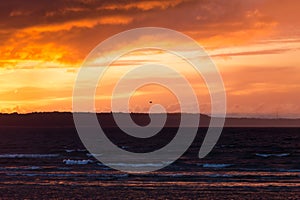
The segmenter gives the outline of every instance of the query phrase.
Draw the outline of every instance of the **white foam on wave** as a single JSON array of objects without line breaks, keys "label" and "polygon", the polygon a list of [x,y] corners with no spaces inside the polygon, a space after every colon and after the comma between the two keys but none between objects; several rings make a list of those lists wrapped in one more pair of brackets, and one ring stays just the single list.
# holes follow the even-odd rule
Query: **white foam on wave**
[{"label": "white foam on wave", "polygon": [[86,155],[89,157],[98,157],[102,155],[103,154],[97,154],[87,153]]},{"label": "white foam on wave", "polygon": [[67,149],[65,150],[67,153],[78,152],[85,152],[88,150],[84,149]]},{"label": "white foam on wave", "polygon": [[257,153],[254,155],[261,157],[266,157],[264,158],[271,157],[285,157],[290,155],[290,153],[286,153],[274,154],[267,154]]},{"label": "white foam on wave", "polygon": [[63,162],[64,163],[68,165],[83,165],[91,163],[93,163],[93,161],[89,159],[87,160],[76,160],[67,159],[63,160]]},{"label": "white foam on wave", "polygon": [[58,157],[61,155],[57,154],[0,154],[0,158],[49,158]]},{"label": "white foam on wave", "polygon": [[223,168],[232,166],[234,164],[200,164],[202,167],[207,168]]}]

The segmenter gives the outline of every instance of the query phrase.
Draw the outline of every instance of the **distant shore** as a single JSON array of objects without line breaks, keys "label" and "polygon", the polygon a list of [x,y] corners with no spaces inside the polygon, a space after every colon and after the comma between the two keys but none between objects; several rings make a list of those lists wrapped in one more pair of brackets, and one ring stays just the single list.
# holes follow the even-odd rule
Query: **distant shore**
[{"label": "distant shore", "polygon": [[[27,127],[65,127],[74,126],[73,115],[71,112],[43,112],[39,113],[19,114],[16,113],[10,114],[0,114],[0,127],[14,126]],[[225,123],[225,127],[300,127],[300,119],[274,119],[252,118],[226,118]],[[98,119],[102,127],[115,127],[116,125],[112,113],[97,113]],[[181,113],[168,113],[166,122],[165,127],[179,127]],[[149,115],[145,113],[130,113],[131,117],[137,124],[142,125],[147,125],[150,121]],[[200,114],[200,120],[199,127],[208,127],[211,117],[207,115]],[[196,115],[194,114],[183,114],[186,115]],[[115,113],[121,115],[125,113]],[[80,113],[83,114],[90,114],[88,113]]]}]

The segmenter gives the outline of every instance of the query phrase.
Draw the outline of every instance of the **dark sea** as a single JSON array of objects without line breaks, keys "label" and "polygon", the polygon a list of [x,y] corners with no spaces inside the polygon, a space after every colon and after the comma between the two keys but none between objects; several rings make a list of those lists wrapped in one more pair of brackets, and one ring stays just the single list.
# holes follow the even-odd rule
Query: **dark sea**
[{"label": "dark sea", "polygon": [[[71,127],[41,127],[37,128],[19,127],[1,127],[0,132],[0,199],[300,199],[300,128],[225,128],[217,144],[209,155],[202,159],[198,158],[199,149],[206,132],[206,128],[200,128],[192,145],[179,159],[170,165],[158,171],[140,174],[131,174],[109,168],[97,160],[85,149],[78,136],[75,129]],[[161,138],[155,138],[151,141],[139,141],[139,145],[131,139],[127,139],[118,129],[107,127],[106,131],[111,140],[127,151],[143,151],[159,148],[168,142],[176,133],[176,128],[165,128],[160,134]],[[132,167],[142,167],[137,165]]]}]

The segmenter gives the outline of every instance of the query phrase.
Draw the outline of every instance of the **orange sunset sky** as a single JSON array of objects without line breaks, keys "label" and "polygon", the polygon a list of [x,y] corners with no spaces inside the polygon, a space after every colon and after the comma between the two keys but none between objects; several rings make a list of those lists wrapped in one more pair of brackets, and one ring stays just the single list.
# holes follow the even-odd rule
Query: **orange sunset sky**
[{"label": "orange sunset sky", "polygon": [[[21,113],[51,111],[72,111],[72,94],[75,80],[79,69],[85,57],[98,44],[105,39],[122,31],[134,28],[151,26],[169,28],[186,34],[203,46],[216,64],[222,76],[226,90],[227,100],[227,112],[229,116],[264,117],[279,117],[300,118],[300,112],[300,0],[194,0],[126,1],[106,0],[102,1],[88,0],[56,0],[50,1],[26,0],[0,1],[0,112],[5,113],[17,112]],[[96,106],[99,111],[109,111],[109,91],[112,86],[113,80],[118,78],[118,73],[148,59],[150,54],[159,60],[161,56],[171,56],[160,52],[133,52],[111,66],[111,72],[103,80],[104,94],[98,94],[98,102]],[[169,91],[157,86],[145,86],[135,93],[131,101],[132,111],[139,112],[146,112],[149,106],[149,99],[166,106],[168,111],[173,112],[178,111],[176,101]],[[198,95],[201,112],[210,113],[210,105],[205,86],[190,73],[186,72]],[[179,68],[183,68],[182,61],[171,58],[170,65]],[[165,94],[165,98],[160,97]]]}]

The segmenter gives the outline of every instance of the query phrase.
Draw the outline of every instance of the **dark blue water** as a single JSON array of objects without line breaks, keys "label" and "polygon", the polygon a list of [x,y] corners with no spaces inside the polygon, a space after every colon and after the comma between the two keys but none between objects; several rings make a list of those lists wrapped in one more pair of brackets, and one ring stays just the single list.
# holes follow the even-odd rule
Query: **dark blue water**
[{"label": "dark blue water", "polygon": [[[155,172],[140,174],[131,174],[111,169],[94,158],[84,147],[78,137],[74,128],[25,128],[3,127],[0,130],[0,192],[3,198],[44,198],[46,193],[49,198],[63,197],[68,198],[96,198],[109,199],[113,197],[117,199],[147,198],[164,199],[168,198],[189,199],[212,199],[225,197],[243,199],[287,199],[300,199],[300,128],[225,128],[219,141],[211,153],[203,159],[199,159],[197,156],[206,128],[199,129],[198,134],[189,150],[178,160],[167,167]],[[144,144],[136,144],[131,139],[127,139],[116,129],[107,130],[110,138],[122,148],[130,151],[134,151],[157,148],[172,138],[176,129],[170,128],[164,130],[163,139],[154,140],[150,143]],[[133,166],[138,169],[141,165]],[[154,144],[156,140],[159,144]]]}]

